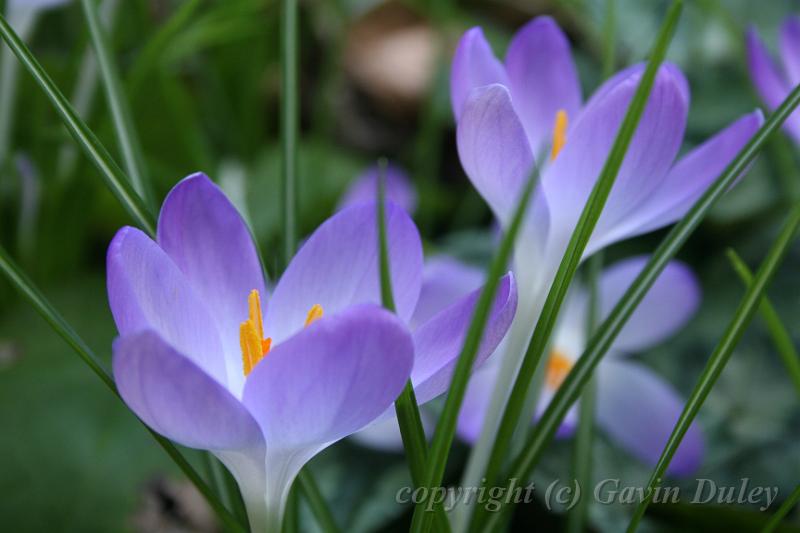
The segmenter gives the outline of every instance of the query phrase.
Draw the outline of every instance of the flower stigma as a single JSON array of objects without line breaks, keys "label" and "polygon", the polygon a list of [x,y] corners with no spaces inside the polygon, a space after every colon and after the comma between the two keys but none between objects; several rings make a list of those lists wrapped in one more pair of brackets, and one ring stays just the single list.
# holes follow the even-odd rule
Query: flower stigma
[{"label": "flower stigma", "polygon": [[568,117],[566,111],[560,108],[556,114],[550,158],[551,162],[555,160],[566,143],[566,132],[568,124]]},{"label": "flower stigma", "polygon": [[547,365],[545,381],[547,386],[552,390],[556,390],[561,385],[573,366],[572,361],[561,351],[554,349],[551,352]]}]

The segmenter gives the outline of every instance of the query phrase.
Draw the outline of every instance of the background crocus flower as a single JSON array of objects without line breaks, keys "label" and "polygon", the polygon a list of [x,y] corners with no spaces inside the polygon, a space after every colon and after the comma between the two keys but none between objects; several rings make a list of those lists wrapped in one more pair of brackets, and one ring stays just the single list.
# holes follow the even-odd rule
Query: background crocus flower
[{"label": "background crocus flower", "polygon": [[[779,54],[781,62],[781,67],[776,66],[771,58],[755,27],[749,27],[746,39],[748,65],[751,78],[759,94],[770,110],[776,109],[794,87],[800,83],[800,16],[790,16],[785,19],[780,31]],[[795,111],[784,123],[784,130],[791,135],[795,142],[800,143],[800,114]]]},{"label": "background crocus flower", "polygon": [[[620,446],[639,459],[652,465],[657,461],[676,421],[682,410],[684,402],[670,384],[644,365],[631,361],[628,356],[647,349],[663,341],[683,326],[695,312],[700,300],[699,286],[692,272],[682,263],[672,262],[666,268],[623,329],[597,370],[597,424]],[[546,366],[545,381],[538,411],[540,415],[584,349],[587,340],[588,290],[575,286],[569,295],[564,312],[560,318]],[[499,367],[491,360],[472,376],[459,419],[459,436],[473,443],[480,433]],[[605,270],[598,281],[599,314],[604,319],[646,263],[646,256],[622,261]],[[703,456],[703,440],[699,428],[693,423],[670,466],[670,474],[689,475],[697,469]],[[577,405],[569,413],[557,434],[562,437],[570,435],[577,424]]]},{"label": "background crocus flower", "polygon": [[[399,166],[392,164],[387,164],[385,171],[385,198],[401,207],[411,215],[415,212],[417,205],[417,194],[406,172]],[[373,165],[357,176],[345,192],[339,202],[338,209],[363,202],[374,201],[377,189],[377,180],[381,172],[377,165]]]},{"label": "background crocus flower", "polygon": [[[251,235],[233,205],[208,178],[199,173],[181,181],[167,196],[159,218],[157,243],[134,228],[123,228],[112,241],[108,254],[108,291],[111,308],[121,336],[114,344],[114,375],[125,403],[151,428],[184,445],[213,451],[239,481],[254,528],[274,528],[279,521],[291,483],[302,465],[327,446],[384,416],[410,376],[422,403],[447,387],[478,293],[468,295],[410,332],[406,326],[416,306],[421,284],[422,248],[416,228],[405,211],[389,203],[386,210],[389,254],[397,317],[380,309],[375,203],[348,207],[321,225],[299,250],[268,299],[264,277]],[[495,348],[512,320],[516,301],[512,276],[503,278],[482,350],[483,358]]]}]

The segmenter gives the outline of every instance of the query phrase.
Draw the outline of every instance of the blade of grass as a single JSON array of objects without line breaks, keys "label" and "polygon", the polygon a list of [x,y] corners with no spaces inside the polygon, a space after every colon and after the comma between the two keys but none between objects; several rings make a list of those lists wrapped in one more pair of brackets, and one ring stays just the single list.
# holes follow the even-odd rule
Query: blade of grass
[{"label": "blade of grass", "polygon": [[[523,454],[516,458],[510,470],[509,479],[523,479],[533,470],[546,446],[552,439],[567,412],[579,397],[582,389],[628,319],[666,266],[682,247],[709,211],[747,169],[771,135],[777,130],[800,103],[800,86],[798,84],[714,182],[667,235],[652,255],[643,269],[614,307],[588,343],[587,347],[559,388],[526,442]],[[505,508],[489,517],[488,525],[495,524],[502,520]]]},{"label": "blade of grass", "polygon": [[[605,205],[646,105],[659,68],[662,63],[678,22],[683,5],[681,0],[675,0],[670,7],[654,44],[650,59],[629,106],[610,152],[577,223],[554,279],[525,354],[503,414],[488,461],[484,477],[489,485],[494,483],[508,455],[509,446],[520,419],[537,368],[547,347],[560,310],[589,240]],[[473,532],[478,530],[484,509],[476,505],[473,512]]]},{"label": "blade of grass", "polygon": [[299,115],[298,96],[299,89],[298,78],[298,13],[297,0],[281,0],[281,55],[282,77],[281,128],[282,154],[282,192],[284,265],[288,264],[294,254],[296,244],[297,172],[298,128]]},{"label": "blade of grass", "polygon": [[[0,271],[45,320],[59,336],[63,338],[84,362],[115,396],[119,395],[113,379],[98,358],[85,342],[53,306],[33,283],[16,265],[4,249],[0,246]],[[154,432],[145,425],[146,429],[195,486],[215,512],[227,530],[238,533],[247,531],[226,508],[216,495],[171,441]]]},{"label": "blade of grass", "polygon": [[125,168],[133,187],[146,204],[152,208],[153,200],[139,139],[127,99],[121,83],[118,70],[113,58],[111,44],[101,23],[96,2],[92,0],[81,0],[82,9],[88,25],[91,41],[96,55],[97,61],[116,135]]},{"label": "blade of grass", "polygon": [[93,133],[78,115],[4,17],[0,16],[0,35],[19,60],[33,77],[55,108],[70,133],[99,171],[112,192],[135,221],[152,236],[155,234],[155,216],[132,187],[127,177]]},{"label": "blade of grass", "polygon": [[[455,434],[457,418],[462,404],[473,365],[479,349],[494,298],[501,278],[508,265],[516,238],[520,230],[536,184],[538,180],[538,170],[535,166],[518,199],[511,222],[502,240],[498,251],[491,264],[486,282],[478,300],[453,374],[443,410],[437,424],[425,471],[424,482],[420,487],[428,489],[425,493],[430,494],[433,488],[441,485],[449,453]],[[422,498],[417,503],[412,522],[412,532],[427,531],[431,525],[431,513],[426,511],[428,498]]]},{"label": "blade of grass", "polygon": [[762,297],[774,274],[781,263],[800,226],[800,202],[792,210],[779,235],[746,291],[722,338],[717,345],[692,391],[659,459],[644,492],[645,498],[638,504],[627,530],[628,533],[633,533],[637,528],[649,504],[684,436],[717,381],[762,301]]},{"label": "blade of grass", "polygon": [[337,533],[340,531],[330,510],[313,476],[305,468],[298,474],[297,481],[297,485],[302,492],[314,515],[320,528],[326,533]]},{"label": "blade of grass", "polygon": [[[395,410],[406,455],[409,462],[409,467],[413,483],[417,488],[423,483],[427,458],[427,443],[413,386],[410,379],[395,402]],[[379,267],[382,304],[388,311],[395,312],[395,306],[392,289],[385,214],[385,178],[387,163],[386,158],[381,158],[378,163],[379,171],[377,183],[377,216],[379,247]],[[434,509],[438,531],[450,532],[450,525],[441,505],[437,504]]]},{"label": "blade of grass", "polygon": [[779,526],[781,521],[786,517],[791,510],[793,506],[797,504],[800,500],[800,485],[798,485],[786,500],[773,515],[760,533],[772,533]]},{"label": "blade of grass", "polygon": [[[790,335],[781,320],[777,312],[767,296],[765,296],[761,304],[760,311],[769,331],[776,349],[782,359],[788,373],[799,395],[800,393],[800,355],[797,351]],[[744,262],[733,249],[728,249],[727,255],[735,271],[746,286],[752,284],[752,273]]]}]

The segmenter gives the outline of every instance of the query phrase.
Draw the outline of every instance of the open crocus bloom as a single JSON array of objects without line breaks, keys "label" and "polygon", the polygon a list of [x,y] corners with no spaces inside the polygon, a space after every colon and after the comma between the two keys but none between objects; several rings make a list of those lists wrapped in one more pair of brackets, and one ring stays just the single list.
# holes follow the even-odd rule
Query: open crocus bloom
[{"label": "open crocus bloom", "polygon": [[[381,309],[375,203],[348,207],[325,222],[305,242],[268,298],[263,272],[250,233],[232,204],[208,178],[198,173],[178,183],[165,200],[159,219],[157,243],[135,228],[122,228],[115,237],[108,250],[108,290],[111,309],[121,336],[114,344],[113,370],[121,396],[131,409],[154,430],[186,446],[210,450],[231,470],[240,485],[254,530],[275,530],[279,525],[288,490],[299,469],[322,449],[384,416],[410,376],[421,401],[441,393],[448,384],[478,292],[471,293],[410,332],[407,324],[416,306],[421,284],[422,252],[418,231],[406,213],[397,206],[387,204],[386,219],[391,272],[397,316]],[[481,352],[484,359],[499,342],[513,318],[517,298],[512,276],[503,278]]]},{"label": "open crocus bloom", "polygon": [[[386,201],[393,202],[410,214],[415,212],[417,205],[417,194],[412,185],[406,172],[397,165],[389,164],[385,170],[385,195]],[[376,197],[378,178],[380,174],[379,166],[374,165],[362,172],[350,185],[340,200],[338,208],[342,208],[360,203],[374,201]]]},{"label": "open crocus bloom", "polygon": [[[700,291],[696,279],[686,266],[676,261],[668,265],[620,333],[595,374],[597,382],[597,424],[619,445],[641,460],[651,464],[656,463],[685,403],[671,385],[645,366],[632,361],[626,356],[644,350],[664,340],[684,325],[694,313],[700,301]],[[564,312],[560,318],[546,365],[545,381],[537,417],[541,414],[583,351],[587,340],[588,291],[576,285],[569,294]],[[491,361],[473,374],[459,418],[458,430],[461,437],[471,442],[478,438],[499,367]],[[622,261],[605,270],[598,281],[599,316],[604,319],[647,262],[645,256]],[[703,440],[699,428],[692,424],[670,466],[670,474],[689,475],[697,469],[703,456]],[[572,407],[557,434],[563,437],[573,433],[577,420],[577,407]]]},{"label": "open crocus bloom", "polygon": [[[748,66],[752,80],[760,96],[771,110],[776,109],[794,87],[800,84],[800,17],[791,16],[786,19],[781,27],[779,45],[781,68],[774,64],[764,44],[761,40],[754,26],[749,29],[746,36]],[[800,114],[796,110],[785,122],[784,129],[791,135],[795,142],[800,143]]]}]

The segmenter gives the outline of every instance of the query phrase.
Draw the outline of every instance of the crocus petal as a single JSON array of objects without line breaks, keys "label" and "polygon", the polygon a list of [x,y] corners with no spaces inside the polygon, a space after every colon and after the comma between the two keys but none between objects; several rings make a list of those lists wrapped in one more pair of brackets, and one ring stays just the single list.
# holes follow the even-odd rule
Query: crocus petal
[{"label": "crocus petal", "polygon": [[[701,291],[697,279],[686,265],[676,260],[668,264],[625,325],[614,343],[614,349],[626,352],[639,351],[654,345],[663,340],[685,325],[698,308],[701,297]],[[645,265],[649,257],[641,256],[622,261],[605,270],[599,279],[600,303],[600,316],[606,317]]]},{"label": "crocus petal", "polygon": [[[394,413],[394,408],[390,408],[390,415],[378,419],[375,423],[371,424],[357,433],[353,434],[352,439],[358,443],[366,447],[380,450],[385,452],[400,453],[404,452],[404,447],[398,421]],[[420,409],[420,417],[426,437],[432,435],[434,428],[434,422],[428,412],[422,409]]]},{"label": "crocus petal", "polygon": [[219,188],[204,174],[198,173],[184,179],[174,187],[165,200],[160,215],[158,227],[158,242],[184,274],[215,320],[222,341],[228,374],[235,383],[230,384],[234,390],[241,390],[244,381],[239,334],[240,324],[248,318],[248,295],[254,289],[260,292],[265,302],[267,297],[261,264],[250,232],[236,209]]},{"label": "crocus petal", "polygon": [[255,450],[263,448],[263,437],[255,421],[242,404],[223,386],[192,361],[171,347],[154,331],[149,330],[121,337],[114,344],[113,371],[119,392],[125,402],[149,427],[172,440],[189,447],[217,451],[251,449]]},{"label": "crocus petal", "polygon": [[551,144],[556,115],[559,110],[565,111],[570,119],[576,117],[582,101],[580,85],[567,38],[552,18],[544,16],[534,19],[517,32],[510,44],[505,60],[513,102],[527,133],[534,155],[538,156]]},{"label": "crocus petal", "polygon": [[445,256],[440,256],[427,261],[424,266],[422,286],[418,302],[411,320],[412,329],[426,322],[435,315],[469,293],[479,288],[485,280],[485,272],[481,269]]},{"label": "crocus petal", "polygon": [[611,231],[606,236],[607,241],[615,241],[641,234],[663,227],[682,218],[694,203],[723,171],[763,123],[763,115],[759,109],[740,118],[723,130],[687,154],[678,161],[658,186],[653,193]]},{"label": "crocus petal", "polygon": [[492,394],[497,380],[499,365],[491,362],[475,370],[471,376],[462,404],[457,423],[457,433],[461,439],[468,443],[473,444],[479,439],[490,403]]},{"label": "crocus petal", "polygon": [[450,80],[450,87],[451,103],[456,120],[460,119],[466,100],[474,88],[497,83],[499,84],[508,85],[505,69],[501,62],[496,58],[484,36],[482,28],[476,27],[467,31],[460,40],[453,59]]},{"label": "crocus petal", "polygon": [[[461,351],[481,290],[478,289],[436,315],[414,332],[415,362],[411,378],[418,402],[422,404],[434,398],[446,390],[450,384],[455,366]],[[507,332],[516,311],[517,295],[513,275],[509,273],[501,279],[493,303],[474,365],[479,367],[486,358],[493,353]]]},{"label": "crocus petal", "polygon": [[746,39],[747,47],[747,58],[751,76],[757,90],[764,101],[771,109],[775,109],[788,94],[790,89],[789,85],[779,73],[764,44],[761,40],[755,28],[751,27],[748,31]]},{"label": "crocus petal", "polygon": [[475,89],[469,96],[457,126],[457,146],[462,166],[475,187],[492,209],[495,215],[504,225],[512,215],[516,199],[532,168],[534,160],[525,131],[511,103],[511,97],[506,87],[497,84]]},{"label": "crocus petal", "polygon": [[781,28],[780,37],[780,50],[784,68],[788,78],[789,85],[797,85],[800,81],[800,17],[791,15],[786,18]]},{"label": "crocus petal", "polygon": [[[589,101],[571,128],[563,149],[541,177],[552,219],[548,255],[560,256],[606,160],[618,130],[644,70],[641,65],[628,71],[628,75],[610,81]],[[666,175],[682,142],[688,106],[688,86],[684,77],[676,67],[666,64],[659,69],[646,107],[630,145],[605,208],[586,251],[587,255],[610,243],[606,236],[636,205],[648,197]]]},{"label": "crocus petal", "polygon": [[188,357],[204,371],[222,383],[228,383],[225,362],[216,324],[192,286],[167,254],[153,241],[138,229],[126,227],[119,231],[110,244],[107,257],[107,287],[111,310],[120,334],[124,336],[146,330],[153,330],[178,351]]},{"label": "crocus petal", "polygon": [[[555,438],[560,439],[565,439],[573,436],[577,427],[579,419],[579,410],[577,404],[570,407],[555,434]],[[544,386],[542,391],[533,421],[533,425],[540,419],[549,405],[557,391]]]},{"label": "crocus petal", "polygon": [[[408,176],[404,170],[395,165],[387,165],[385,172],[385,200],[395,203],[412,215],[417,205],[417,196]],[[345,193],[339,204],[339,210],[362,202],[375,202],[377,197],[377,180],[381,169],[374,165],[358,176]]]},{"label": "crocus petal", "polygon": [[[683,401],[675,390],[666,382],[644,366],[625,360],[606,360],[598,367],[597,406],[597,422],[617,443],[639,459],[651,465],[656,463],[683,408]],[[674,475],[690,475],[700,466],[703,454],[703,439],[699,427],[694,422],[684,437],[667,471]]]},{"label": "crocus petal", "polygon": [[[325,315],[334,314],[355,304],[366,303],[380,304],[381,300],[375,204],[361,204],[343,210],[329,219],[319,227],[298,252],[281,278],[267,307],[264,325],[274,344],[302,329],[309,310],[316,304],[322,306]],[[406,321],[411,317],[420,292],[422,272],[422,249],[418,231],[407,213],[395,204],[386,204],[386,225],[388,238],[389,260],[395,302],[398,315]]]},{"label": "crocus petal", "polygon": [[311,455],[328,445],[363,428],[389,408],[409,378],[414,356],[412,339],[406,328],[398,318],[377,306],[365,304],[319,320],[286,341],[277,345],[252,371],[245,386],[243,401],[262,427],[270,454],[279,449],[289,453],[308,451]]}]

